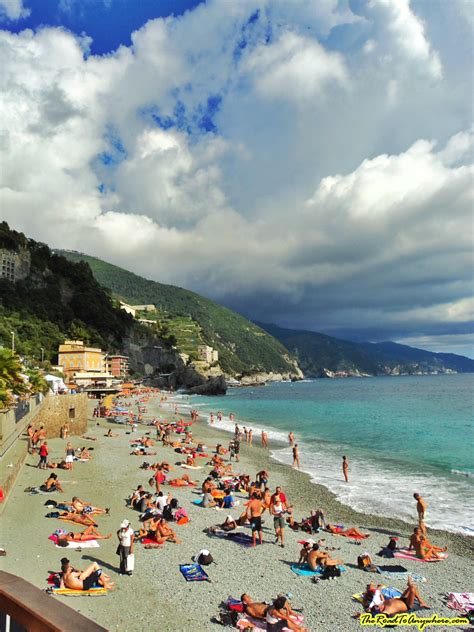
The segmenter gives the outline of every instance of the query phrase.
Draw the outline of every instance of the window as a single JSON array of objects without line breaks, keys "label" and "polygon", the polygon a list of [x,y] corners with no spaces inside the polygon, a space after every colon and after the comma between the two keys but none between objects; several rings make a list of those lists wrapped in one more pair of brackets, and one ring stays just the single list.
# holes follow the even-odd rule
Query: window
[{"label": "window", "polygon": [[69,408],[69,418],[70,420],[74,420],[75,418],[75,408],[73,407],[74,408]]}]

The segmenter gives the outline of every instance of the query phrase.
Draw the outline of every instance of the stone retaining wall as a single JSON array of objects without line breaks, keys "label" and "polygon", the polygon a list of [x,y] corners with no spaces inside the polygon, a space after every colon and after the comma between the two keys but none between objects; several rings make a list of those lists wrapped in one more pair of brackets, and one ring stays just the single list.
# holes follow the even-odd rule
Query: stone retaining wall
[{"label": "stone retaining wall", "polygon": [[47,397],[39,408],[33,422],[36,428],[42,424],[46,431],[47,438],[55,438],[60,436],[60,431],[65,422],[68,422],[70,435],[81,435],[85,433],[87,429],[88,398],[86,394],[79,394],[75,395],[51,395]]},{"label": "stone retaining wall", "polygon": [[[59,437],[61,428],[68,420],[70,436],[79,436],[85,433],[87,429],[88,398],[85,393],[75,395],[49,395],[19,422],[14,425],[14,410],[4,413],[0,413],[0,427],[5,431],[10,430],[9,434],[2,435],[0,439],[0,447],[4,446],[4,451],[0,459],[0,484],[5,498],[8,496],[27,457],[27,441],[24,435],[25,428],[31,423],[36,428],[43,424],[47,439]],[[9,427],[13,425],[13,430]]]}]

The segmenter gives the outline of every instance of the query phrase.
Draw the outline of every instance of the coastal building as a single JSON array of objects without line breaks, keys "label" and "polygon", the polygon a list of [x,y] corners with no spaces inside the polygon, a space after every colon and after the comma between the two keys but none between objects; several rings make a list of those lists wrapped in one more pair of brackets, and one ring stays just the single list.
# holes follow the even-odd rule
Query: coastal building
[{"label": "coastal building", "polygon": [[74,381],[79,384],[77,377],[80,375],[80,383],[84,384],[88,376],[92,383],[98,379],[102,378],[106,380],[112,377],[107,370],[105,362],[105,355],[100,348],[90,347],[85,346],[84,342],[79,340],[67,340],[59,346],[58,355],[58,363],[66,377],[67,381]]},{"label": "coastal building", "polygon": [[218,351],[207,345],[199,345],[197,349],[198,355],[198,359],[203,362],[210,364],[217,362],[219,357],[218,355]]},{"label": "coastal building", "polygon": [[26,248],[21,248],[17,251],[3,248],[0,251],[0,277],[8,280],[14,283],[27,277],[30,273],[31,261],[31,256],[29,250]]},{"label": "coastal building", "polygon": [[106,366],[107,372],[111,374],[115,378],[124,378],[128,376],[129,372],[129,359],[127,356],[115,354],[110,354],[106,356]]}]

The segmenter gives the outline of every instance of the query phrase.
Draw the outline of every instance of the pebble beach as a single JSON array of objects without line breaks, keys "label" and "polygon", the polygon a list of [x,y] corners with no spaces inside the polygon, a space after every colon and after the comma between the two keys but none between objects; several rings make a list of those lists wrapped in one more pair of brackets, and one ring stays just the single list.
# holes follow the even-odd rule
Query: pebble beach
[{"label": "pebble beach", "polygon": [[[139,469],[143,461],[169,461],[174,467],[173,476],[180,476],[186,472],[201,483],[211,467],[189,472],[179,467],[180,455],[158,444],[151,449],[157,456],[130,456],[130,438],[143,436],[148,431],[153,439],[156,429],[140,425],[133,436],[128,427],[90,418],[88,433],[95,441],[72,437],[73,447],[92,446],[93,459],[87,463],[75,463],[73,471],[56,470],[66,493],[52,495],[57,502],[77,496],[97,506],[111,508],[109,516],[96,516],[100,533],[113,533],[111,540],[100,540],[100,549],[67,550],[67,555],[76,568],[82,568],[96,560],[117,585],[107,596],[56,597],[108,629],[124,632],[162,630],[177,631],[221,629],[210,620],[217,614],[220,604],[230,595],[238,598],[245,591],[257,601],[269,601],[278,594],[290,594],[292,606],[303,611],[308,630],[348,631],[361,629],[360,623],[352,617],[363,608],[351,598],[353,594],[363,591],[369,581],[388,583],[379,575],[358,570],[356,563],[358,555],[367,551],[378,564],[402,563],[407,569],[425,577],[426,581],[417,585],[431,609],[417,614],[453,617],[456,613],[445,605],[448,592],[470,592],[474,591],[473,538],[446,532],[429,530],[428,537],[436,546],[448,546],[449,559],[435,563],[424,563],[408,560],[384,560],[375,556],[393,534],[406,546],[414,524],[358,513],[338,502],[328,489],[312,483],[308,476],[272,459],[269,452],[255,443],[252,448],[242,443],[240,463],[233,465],[235,473],[251,473],[252,480],[257,470],[266,469],[270,474],[269,485],[272,491],[279,484],[294,507],[294,515],[298,520],[322,506],[330,523],[343,523],[347,527],[355,527],[371,536],[359,546],[343,537],[323,532],[313,538],[324,537],[326,546],[337,548],[330,554],[343,559],[346,570],[338,579],[313,583],[310,577],[296,576],[289,567],[298,560],[300,546],[297,541],[308,537],[302,533],[285,529],[286,547],[276,546],[272,519],[264,513],[264,545],[249,549],[229,540],[209,537],[203,530],[224,521],[227,514],[238,517],[247,499],[241,493],[234,494],[240,505],[232,510],[203,509],[191,503],[200,497],[198,488],[176,488],[173,493],[188,513],[191,522],[181,526],[173,526],[182,544],[166,543],[161,549],[146,549],[137,543],[135,571],[132,577],[119,576],[116,532],[122,520],[129,519],[134,530],[139,528],[138,513],[126,506],[126,498],[139,484],[148,485],[149,472]],[[56,548],[47,536],[67,523],[44,517],[49,510],[44,505],[49,495],[24,493],[27,487],[41,485],[49,473],[36,468],[38,457],[29,455],[1,516],[0,541],[8,553],[1,560],[2,569],[23,577],[43,590],[50,571],[58,571],[65,549]],[[190,563],[193,555],[202,548],[210,549],[216,563],[206,568],[211,582],[185,582],[178,565]],[[210,454],[217,443],[228,443],[230,435],[201,419],[192,426],[194,439],[202,441]],[[172,400],[160,405],[159,396],[148,401],[147,417],[174,420]],[[65,440],[47,439],[52,460],[64,454]],[[403,591],[407,583],[397,579],[389,584]],[[110,438],[104,436],[109,428],[118,436]],[[412,490],[407,490],[407,500],[411,503]]]}]

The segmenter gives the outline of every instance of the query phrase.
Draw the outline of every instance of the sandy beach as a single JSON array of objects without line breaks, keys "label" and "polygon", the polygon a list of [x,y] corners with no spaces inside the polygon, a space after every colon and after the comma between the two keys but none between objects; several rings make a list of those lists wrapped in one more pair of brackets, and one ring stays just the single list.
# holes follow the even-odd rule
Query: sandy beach
[{"label": "sandy beach", "polygon": [[[182,544],[167,543],[161,550],[146,550],[139,543],[136,548],[136,569],[132,577],[119,576],[116,532],[122,520],[128,518],[136,530],[139,526],[138,513],[127,507],[124,500],[138,484],[146,485],[151,473],[138,468],[142,462],[167,460],[175,466],[174,475],[179,476],[187,471],[174,464],[181,459],[171,448],[154,447],[159,454],[151,457],[130,456],[130,433],[122,426],[91,418],[88,433],[96,442],[72,437],[74,447],[93,446],[93,460],[88,463],[76,463],[72,472],[57,471],[66,493],[52,495],[58,501],[76,495],[100,507],[111,507],[110,515],[96,517],[101,533],[113,533],[112,539],[100,541],[99,549],[67,550],[67,555],[75,567],[83,568],[95,559],[116,583],[116,589],[103,597],[56,597],[111,630],[130,631],[167,630],[174,631],[220,629],[210,620],[218,611],[220,603],[230,595],[238,597],[245,591],[258,601],[270,600],[280,593],[290,593],[292,605],[304,611],[306,625],[310,630],[347,631],[361,629],[360,624],[350,616],[362,610],[350,596],[362,590],[369,581],[389,583],[402,591],[406,585],[402,580],[389,581],[379,575],[360,571],[356,566],[357,556],[367,550],[378,564],[402,563],[409,570],[424,576],[427,581],[418,585],[431,610],[421,611],[421,617],[435,614],[453,617],[456,613],[445,606],[447,593],[473,591],[474,571],[472,564],[473,538],[429,530],[429,538],[436,546],[449,546],[449,557],[446,561],[428,564],[404,560],[383,560],[375,555],[388,541],[389,535],[397,535],[404,546],[414,527],[399,521],[360,514],[337,502],[328,490],[310,482],[309,477],[271,459],[268,450],[242,444],[240,464],[234,465],[234,472],[254,474],[262,468],[270,472],[269,488],[280,485],[286,494],[298,520],[317,507],[323,507],[330,522],[344,524],[370,534],[370,538],[358,546],[342,537],[321,532],[327,546],[340,549],[330,553],[343,559],[347,570],[337,580],[312,583],[310,578],[294,575],[289,566],[297,561],[303,534],[286,529],[286,547],[282,549],[274,544],[273,520],[265,513],[264,545],[251,549],[227,540],[209,537],[202,531],[207,527],[222,522],[228,513],[238,516],[246,499],[240,494],[235,494],[241,505],[230,511],[200,508],[191,503],[200,495],[192,488],[173,489],[175,495],[191,517],[189,524],[175,527]],[[35,468],[38,458],[29,456],[1,516],[1,543],[6,547],[7,557],[0,558],[3,569],[21,576],[44,589],[49,571],[58,571],[65,549],[57,549],[47,537],[57,528],[67,528],[67,523],[44,517],[49,510],[44,505],[49,495],[28,495],[23,489],[43,483],[49,473]],[[191,557],[201,548],[209,548],[217,563],[206,568],[212,582],[184,582],[178,565],[191,562]],[[231,436],[201,420],[193,426],[193,435],[212,450],[218,442],[227,444]],[[169,405],[160,407],[158,397],[148,403],[148,416],[174,419]],[[64,453],[65,442],[59,439],[48,440],[52,460]],[[210,468],[205,467],[191,474],[201,482]],[[155,435],[154,428],[139,427],[135,437],[150,432]],[[120,436],[112,438],[103,437],[108,428]]]}]

